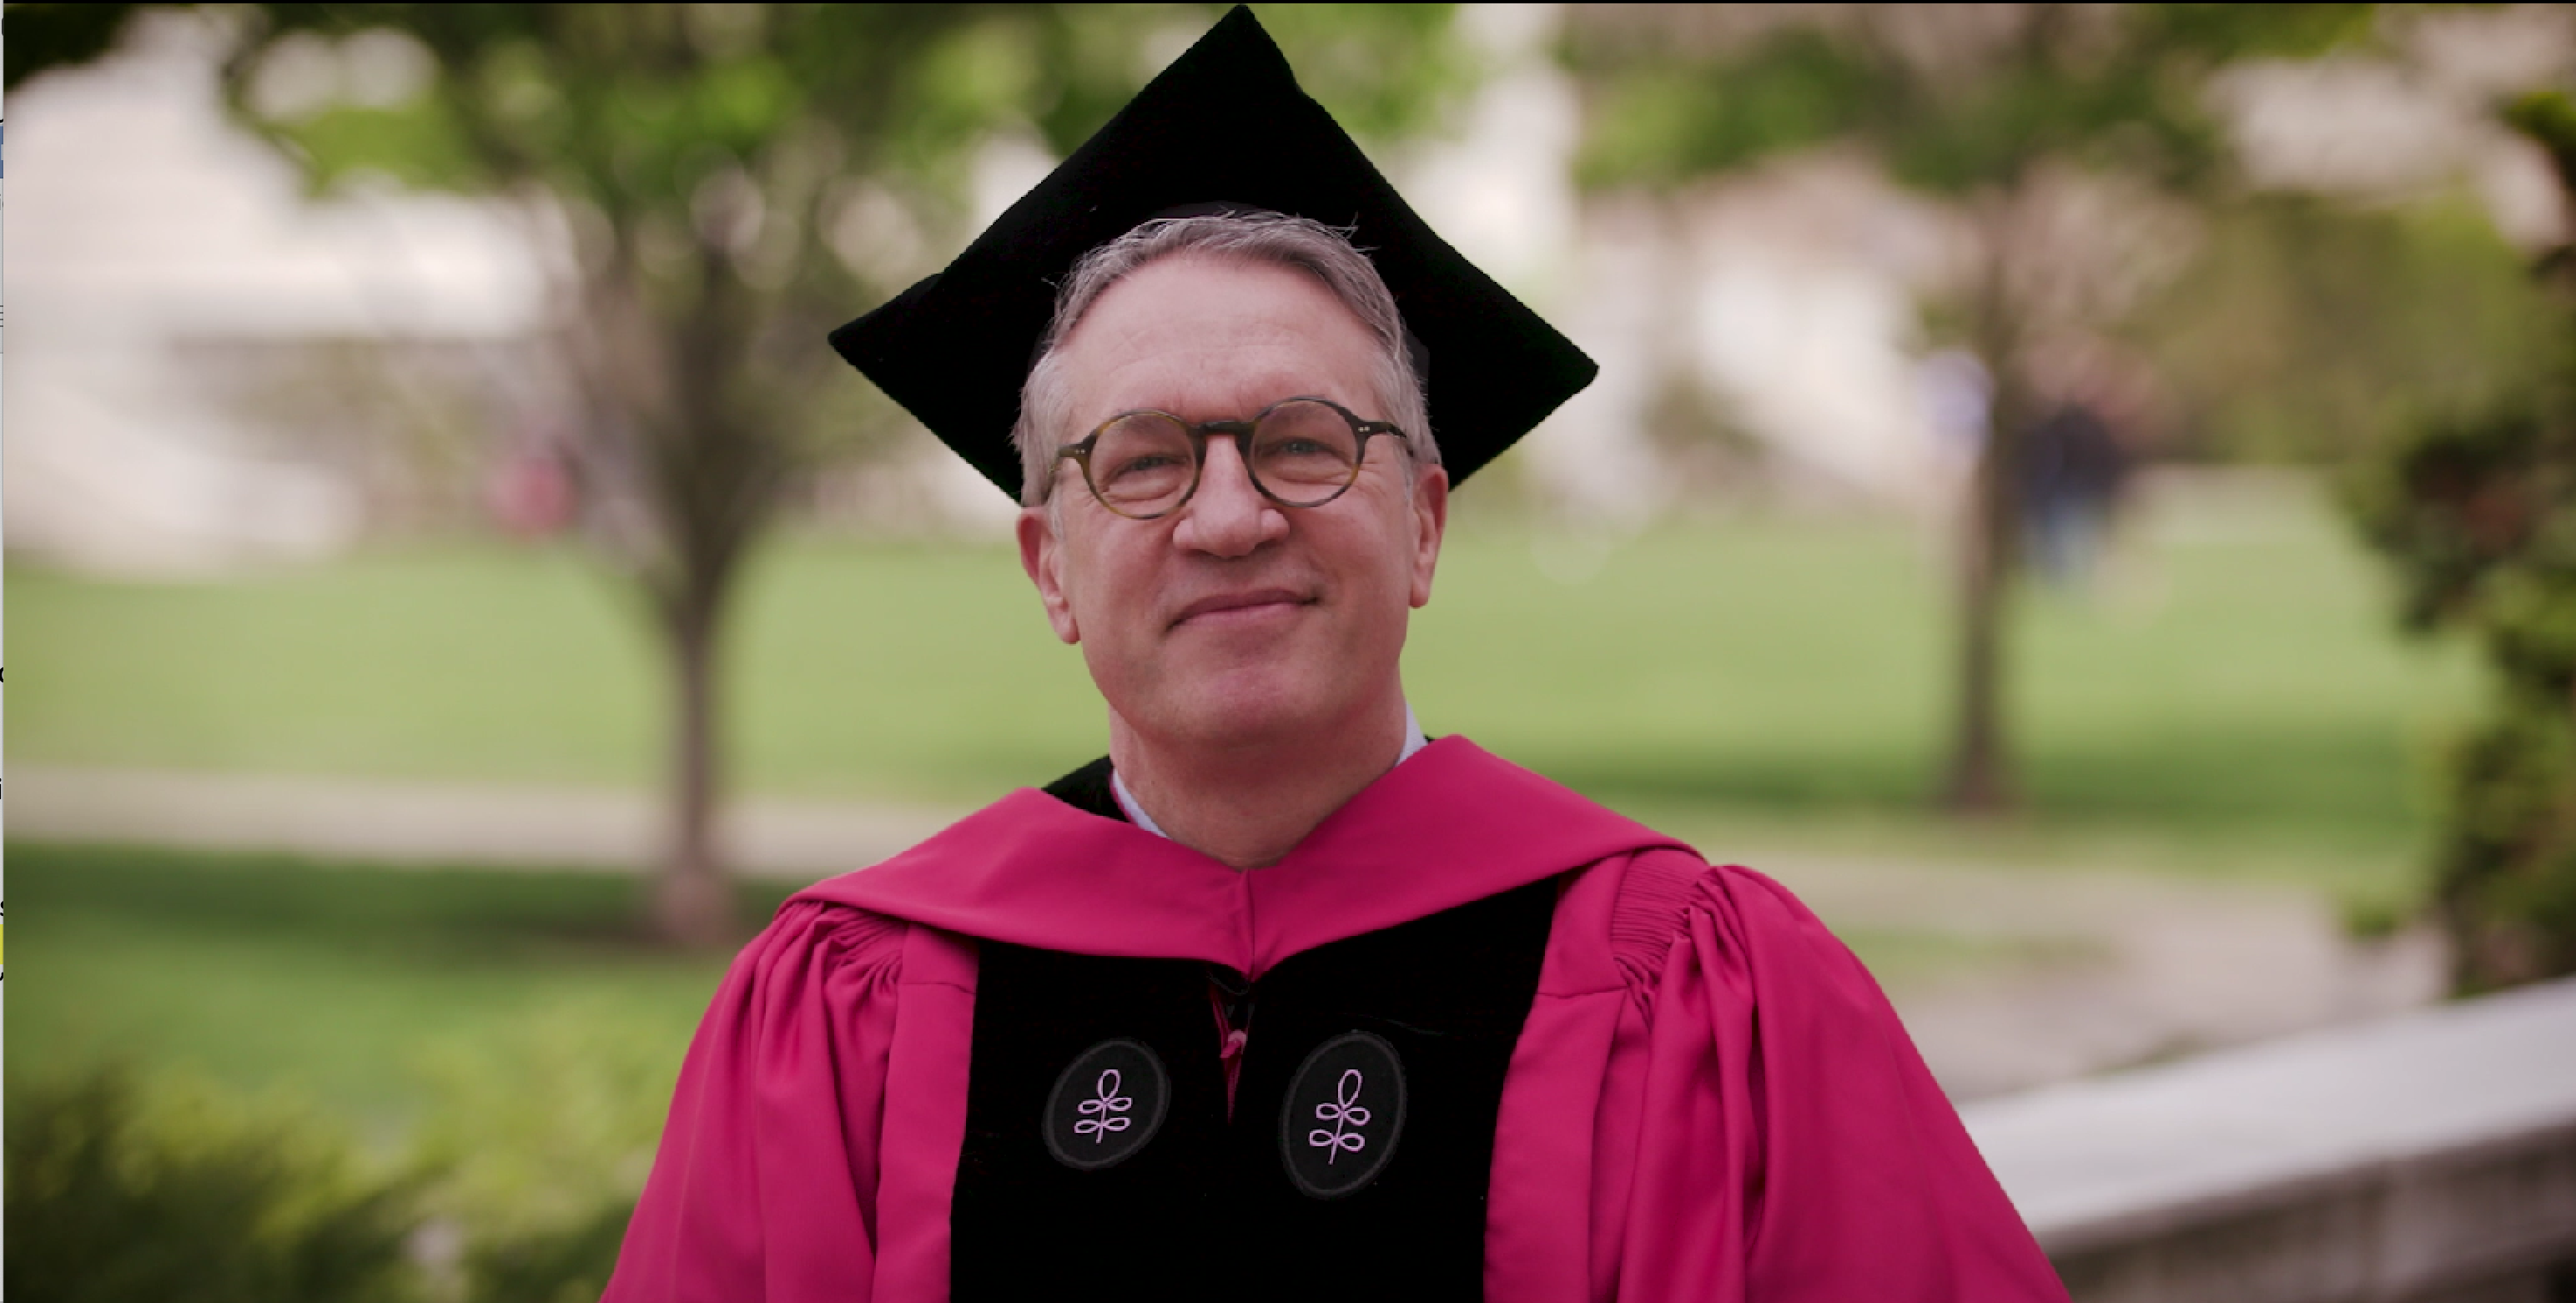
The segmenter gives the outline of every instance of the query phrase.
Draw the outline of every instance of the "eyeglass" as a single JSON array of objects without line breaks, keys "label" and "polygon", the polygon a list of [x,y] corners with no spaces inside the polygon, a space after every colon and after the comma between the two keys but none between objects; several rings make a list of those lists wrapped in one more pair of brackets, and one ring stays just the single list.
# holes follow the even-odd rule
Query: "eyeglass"
[{"label": "eyeglass", "polygon": [[1355,484],[1371,435],[1394,435],[1403,447],[1402,431],[1391,423],[1364,420],[1329,399],[1300,395],[1274,403],[1249,420],[1192,423],[1166,412],[1142,409],[1113,416],[1084,439],[1062,448],[1057,455],[1080,463],[1087,486],[1104,508],[1131,519],[1150,520],[1175,512],[1195,495],[1205,463],[1207,437],[1217,434],[1235,436],[1254,488],[1282,507],[1311,508],[1331,502]]}]

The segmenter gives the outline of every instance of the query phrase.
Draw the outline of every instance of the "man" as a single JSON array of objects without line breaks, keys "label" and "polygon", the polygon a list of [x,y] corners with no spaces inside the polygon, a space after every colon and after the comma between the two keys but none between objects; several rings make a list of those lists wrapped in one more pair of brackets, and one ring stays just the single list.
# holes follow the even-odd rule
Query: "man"
[{"label": "man", "polygon": [[609,1297],[614,1300],[1021,1298],[2044,1299],[2064,1296],[1864,970],[1786,891],[1748,871],[1727,869],[1454,737],[1428,742],[1404,702],[1398,664],[1409,612],[1430,599],[1450,490],[1591,377],[1591,363],[1425,229],[1295,83],[1248,13],[1239,8],[942,274],[835,334],[841,351],[1022,502],[1020,553],[1057,636],[1079,647],[1108,710],[1110,756],[1041,791],[1021,791],[891,861],[800,892],[735,964],[696,1039]]}]

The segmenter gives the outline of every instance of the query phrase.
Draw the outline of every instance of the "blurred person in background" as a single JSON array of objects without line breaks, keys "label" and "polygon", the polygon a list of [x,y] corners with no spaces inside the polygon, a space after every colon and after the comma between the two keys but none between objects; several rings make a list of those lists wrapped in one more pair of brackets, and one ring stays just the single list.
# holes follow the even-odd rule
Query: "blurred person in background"
[{"label": "blurred person in background", "polygon": [[2062,588],[2081,589],[2093,581],[2102,565],[2121,513],[2135,493],[2139,462],[2155,423],[2155,380],[2148,368],[2097,338],[2061,340],[2039,351],[2035,389],[2046,398],[2021,444],[2018,489],[2023,499],[2025,553],[2038,576]]},{"label": "blurred person in background", "polygon": [[2024,449],[2022,490],[2026,496],[2027,545],[2031,561],[2044,578],[2064,586],[2078,586],[2090,577],[2112,516],[2133,468],[2128,453],[2100,408],[2080,397],[2059,402],[2031,428]]},{"label": "blurred person in background", "polygon": [[1867,972],[1786,890],[1697,853],[1454,737],[1428,741],[1405,701],[1398,666],[1410,610],[1429,601],[1451,491],[1592,378],[1591,361],[1428,230],[1310,98],[1247,10],[1237,9],[942,272],[834,334],[842,353],[1022,504],[1020,552],[1055,634],[1080,648],[1109,713],[1109,755],[1046,788],[1018,791],[899,857],[799,892],[739,958],[698,1031],[608,1298],[615,1300],[1134,1298],[2052,1299],[2064,1294]]}]

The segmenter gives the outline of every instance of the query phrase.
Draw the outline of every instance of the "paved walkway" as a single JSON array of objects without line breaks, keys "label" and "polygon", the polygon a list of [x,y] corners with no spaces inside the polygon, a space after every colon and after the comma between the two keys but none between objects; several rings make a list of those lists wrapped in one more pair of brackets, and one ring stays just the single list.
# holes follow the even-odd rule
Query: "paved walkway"
[{"label": "paved walkway", "polygon": [[[3,815],[8,836],[41,840],[112,841],[248,850],[278,850],[393,864],[536,865],[632,873],[655,862],[663,822],[659,803],[646,795],[609,790],[11,766]],[[878,861],[939,830],[964,812],[755,799],[731,803],[718,833],[739,871],[764,878],[810,881]]]},{"label": "paved walkway", "polygon": [[[1935,1072],[1956,1097],[1975,1097],[2419,1006],[2439,994],[2439,943],[2421,932],[2365,945],[2346,938],[2328,901],[2285,889],[2085,872],[1996,871],[1791,858],[1760,861],[1833,925],[2000,940],[2037,957],[1902,984],[1891,994]],[[385,864],[547,864],[627,873],[651,862],[660,824],[656,805],[643,796],[605,791],[19,767],[9,772],[4,826],[10,837],[277,850]],[[807,881],[879,860],[946,825],[958,811],[747,799],[728,809],[721,836],[744,873]]]},{"label": "paved walkway", "polygon": [[2438,935],[2419,929],[2371,943],[2351,939],[2331,901],[2293,889],[2158,877],[2065,871],[2049,873],[1792,861],[1774,871],[1833,927],[1885,927],[2027,942],[2063,958],[1995,967],[1890,992],[1935,1073],[1955,1098],[1973,1098],[2319,1027],[2379,1017],[2433,1002],[2442,991],[2444,956]]}]

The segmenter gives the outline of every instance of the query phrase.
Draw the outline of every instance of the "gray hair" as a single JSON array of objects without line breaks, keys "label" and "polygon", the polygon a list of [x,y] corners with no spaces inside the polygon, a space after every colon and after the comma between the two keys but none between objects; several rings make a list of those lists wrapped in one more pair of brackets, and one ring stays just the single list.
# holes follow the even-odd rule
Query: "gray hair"
[{"label": "gray hair", "polygon": [[1394,298],[1371,261],[1350,243],[1346,231],[1306,218],[1273,213],[1243,213],[1154,219],[1084,254],[1063,285],[1039,356],[1023,384],[1020,414],[1011,436],[1021,458],[1024,505],[1048,502],[1058,435],[1073,419],[1059,352],[1066,338],[1100,296],[1120,279],[1161,258],[1189,252],[1300,269],[1314,276],[1367,327],[1379,345],[1374,387],[1385,410],[1378,416],[1400,427],[1412,453],[1407,469],[1408,482],[1417,467],[1439,465],[1440,456],[1429,426],[1426,400]]}]

